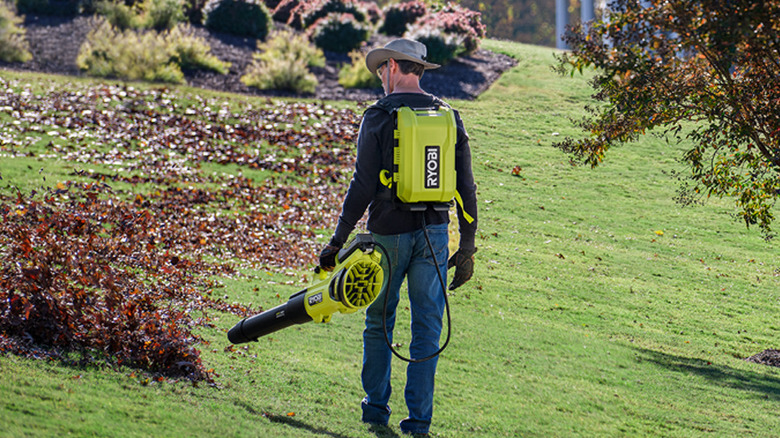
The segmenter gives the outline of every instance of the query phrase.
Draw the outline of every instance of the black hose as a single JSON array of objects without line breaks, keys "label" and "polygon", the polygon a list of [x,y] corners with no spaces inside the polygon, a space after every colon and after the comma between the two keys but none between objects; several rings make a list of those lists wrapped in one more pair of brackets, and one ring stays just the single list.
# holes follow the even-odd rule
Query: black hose
[{"label": "black hose", "polygon": [[418,359],[407,358],[403,356],[394,349],[389,339],[387,324],[388,291],[392,280],[392,269],[389,254],[383,246],[377,242],[377,245],[383,252],[388,261],[388,286],[385,291],[382,316],[382,322],[385,340],[387,345],[395,356],[404,361],[412,363],[418,363],[427,361],[439,355],[448,346],[451,336],[451,321],[450,308],[446,291],[446,287],[443,275],[435,256],[435,252],[430,240],[427,230],[424,213],[422,215],[423,232],[434,262],[442,289],[444,295],[445,307],[447,318],[447,337],[444,344],[434,353],[424,358]]}]

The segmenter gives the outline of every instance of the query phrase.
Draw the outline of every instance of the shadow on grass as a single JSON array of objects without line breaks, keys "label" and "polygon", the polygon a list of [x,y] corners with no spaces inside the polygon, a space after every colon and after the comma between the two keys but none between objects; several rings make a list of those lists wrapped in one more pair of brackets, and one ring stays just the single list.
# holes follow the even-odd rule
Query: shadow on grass
[{"label": "shadow on grass", "polygon": [[[726,366],[711,363],[705,360],[674,355],[646,349],[637,349],[643,359],[673,371],[697,375],[701,376],[719,386],[723,386],[755,393],[757,397],[780,401],[780,378],[761,373],[759,369],[752,371],[739,370]],[[763,366],[756,363],[757,368]]]}]

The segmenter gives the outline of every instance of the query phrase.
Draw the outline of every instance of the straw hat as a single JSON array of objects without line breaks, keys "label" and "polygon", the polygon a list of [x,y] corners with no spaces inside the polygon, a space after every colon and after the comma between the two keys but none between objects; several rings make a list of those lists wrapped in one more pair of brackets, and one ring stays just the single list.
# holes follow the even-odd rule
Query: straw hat
[{"label": "straw hat", "polygon": [[391,58],[397,61],[405,60],[414,62],[423,65],[426,70],[438,68],[441,66],[433,63],[426,62],[427,50],[426,46],[422,43],[407,39],[397,39],[388,43],[382,48],[373,49],[366,55],[366,66],[372,74],[377,74],[376,69],[383,63]]}]

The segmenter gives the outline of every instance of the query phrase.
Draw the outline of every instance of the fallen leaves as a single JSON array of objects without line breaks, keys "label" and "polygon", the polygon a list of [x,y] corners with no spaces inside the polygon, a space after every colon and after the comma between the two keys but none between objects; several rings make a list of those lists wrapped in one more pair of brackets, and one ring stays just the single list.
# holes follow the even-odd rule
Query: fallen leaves
[{"label": "fallen leaves", "polygon": [[[213,276],[235,275],[237,266],[245,265],[280,272],[314,262],[317,230],[334,227],[343,193],[331,189],[331,183],[348,180],[358,119],[354,112],[314,103],[272,103],[233,110],[227,102],[190,96],[188,101],[166,89],[139,90],[126,86],[102,85],[82,88],[52,89],[37,95],[21,84],[0,80],[0,119],[9,116],[17,123],[0,124],[0,151],[7,156],[54,158],[79,165],[70,176],[81,181],[59,181],[44,193],[0,195],[0,213],[4,224],[0,231],[0,350],[36,357],[70,357],[68,352],[79,352],[83,361],[132,366],[165,376],[212,381],[213,370],[204,369],[196,345],[205,343],[192,329],[209,325],[209,309],[246,315],[251,309],[210,297],[217,286]],[[215,164],[239,169],[238,174],[213,172]],[[241,174],[245,171],[261,176],[259,180]],[[101,170],[83,170],[85,163]]]}]

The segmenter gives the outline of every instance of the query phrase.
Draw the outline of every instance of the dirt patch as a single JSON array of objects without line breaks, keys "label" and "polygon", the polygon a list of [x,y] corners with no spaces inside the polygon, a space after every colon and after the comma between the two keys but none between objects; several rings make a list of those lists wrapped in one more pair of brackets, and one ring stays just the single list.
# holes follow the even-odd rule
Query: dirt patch
[{"label": "dirt patch", "polygon": [[[338,72],[341,65],[350,61],[347,55],[326,52],[326,67],[313,69],[319,83],[314,94],[300,95],[290,92],[254,89],[246,86],[240,80],[256,49],[257,40],[212,32],[198,26],[194,30],[196,35],[205,39],[210,45],[213,53],[220,59],[231,63],[230,71],[226,75],[202,71],[185,71],[187,85],[221,91],[271,97],[307,97],[320,99],[366,101],[375,100],[383,95],[382,89],[345,89],[338,84]],[[27,15],[24,24],[33,59],[25,63],[0,63],[0,67],[7,69],[53,73],[77,76],[83,75],[76,65],[76,58],[80,47],[94,23],[91,17],[65,18],[61,17]],[[420,83],[423,89],[442,98],[461,99],[473,99],[483,92],[508,69],[517,64],[511,57],[480,49],[470,56],[458,58],[442,68],[426,72]],[[382,46],[387,38],[377,34],[370,43],[371,47]]]},{"label": "dirt patch", "polygon": [[771,349],[767,349],[762,352],[750,357],[744,360],[750,362],[771,366],[780,367],[780,350]]}]

